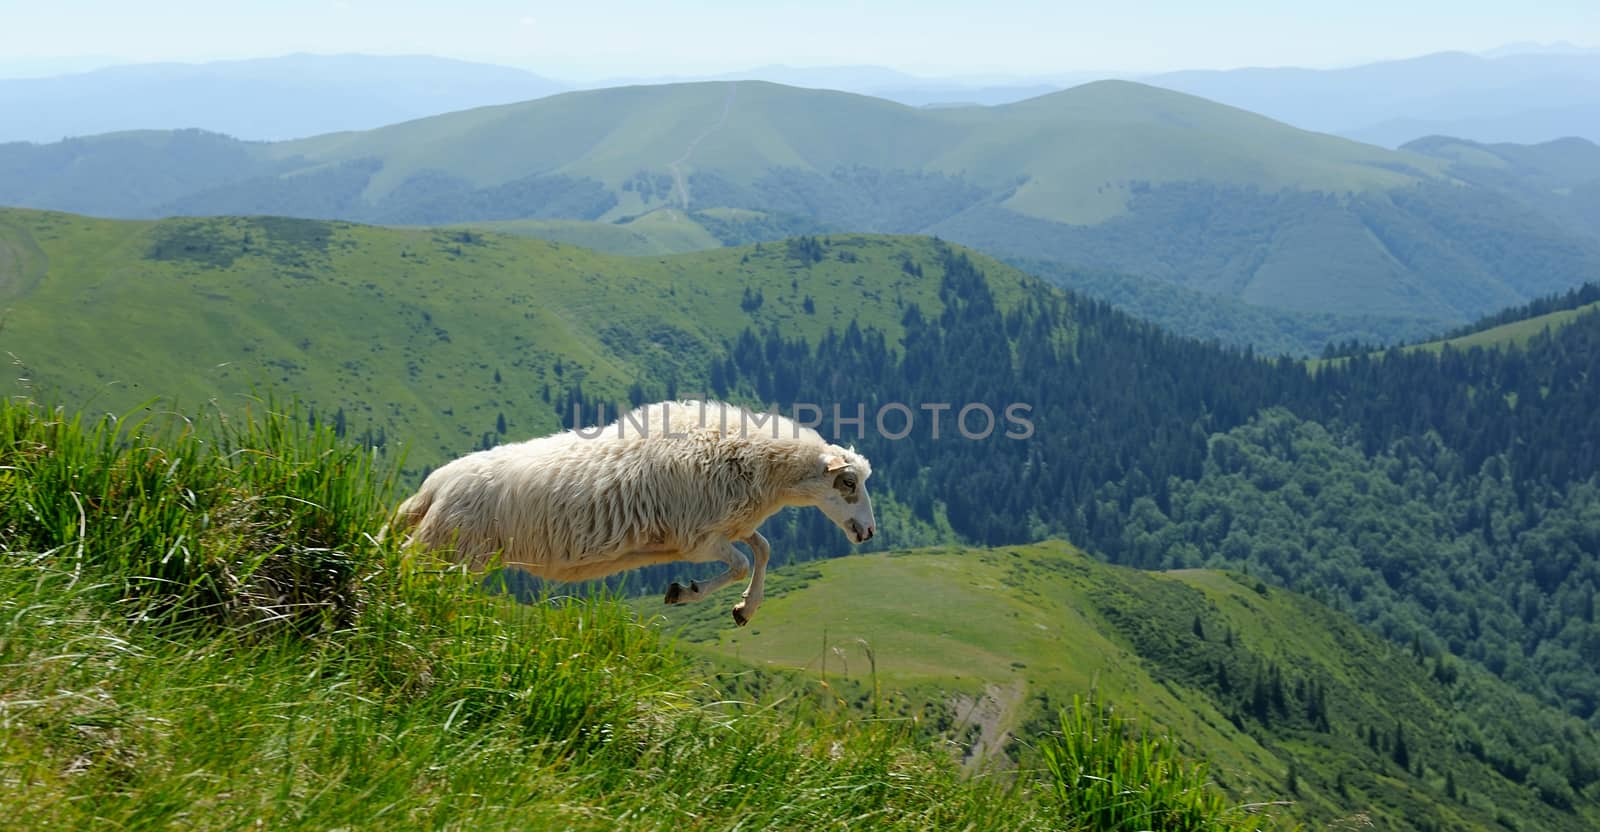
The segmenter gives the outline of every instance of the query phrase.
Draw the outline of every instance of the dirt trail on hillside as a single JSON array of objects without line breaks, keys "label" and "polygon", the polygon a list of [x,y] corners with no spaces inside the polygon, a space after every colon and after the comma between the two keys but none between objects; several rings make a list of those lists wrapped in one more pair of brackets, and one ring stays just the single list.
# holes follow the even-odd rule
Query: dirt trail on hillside
[{"label": "dirt trail on hillside", "polygon": [[955,735],[959,737],[971,732],[977,733],[962,761],[963,769],[972,774],[1002,755],[1012,735],[1005,726],[1013,724],[1017,710],[1024,700],[1025,686],[1020,680],[1005,687],[992,684],[986,686],[984,693],[978,697],[959,695],[952,697],[950,703],[955,715]]},{"label": "dirt trail on hillside", "polygon": [[738,83],[729,84],[722,111],[718,119],[704,131],[692,140],[681,157],[669,165],[673,177],[675,192],[682,210],[686,215],[689,211],[690,193],[684,166],[689,160],[700,143],[719,129],[726,123],[737,94]]},{"label": "dirt trail on hillside", "polygon": [[33,289],[42,279],[46,270],[47,259],[32,238],[22,231],[0,227],[0,300],[11,299],[23,296]]}]

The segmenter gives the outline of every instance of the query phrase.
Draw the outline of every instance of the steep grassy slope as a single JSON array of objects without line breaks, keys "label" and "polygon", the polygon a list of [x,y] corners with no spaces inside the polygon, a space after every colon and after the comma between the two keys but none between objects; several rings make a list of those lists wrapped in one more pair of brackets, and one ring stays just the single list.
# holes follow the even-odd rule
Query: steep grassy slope
[{"label": "steep grassy slope", "polygon": [[1019,773],[1008,781],[960,779],[949,756],[903,723],[867,722],[818,698],[741,703],[616,601],[559,598],[523,608],[485,592],[475,576],[417,568],[375,535],[394,501],[390,485],[364,449],[307,427],[293,410],[221,421],[205,414],[132,423],[89,419],[6,397],[0,403],[0,769],[7,829],[530,829],[1012,829],[1261,828],[1259,817],[1229,806],[1166,738],[1129,736],[1097,711],[1062,722],[1062,733],[1037,738],[1054,760],[1079,752],[1090,769],[1124,785],[1114,795],[1081,780],[1074,769]]},{"label": "steep grassy slope", "polygon": [[[34,390],[116,413],[158,397],[175,397],[182,407],[218,398],[232,405],[253,388],[293,390],[319,415],[381,444],[409,444],[413,469],[437,463],[495,435],[530,436],[558,427],[559,395],[576,383],[616,404],[636,380],[652,395],[705,390],[704,369],[744,327],[780,324],[791,337],[815,338],[859,320],[896,336],[909,303],[935,315],[942,307],[935,244],[918,238],[835,237],[829,258],[816,263],[784,244],[657,258],[617,257],[537,240],[462,231],[394,230],[337,223],[263,218],[120,222],[28,211],[0,211],[0,296],[7,306],[0,342]],[[1003,305],[1013,305],[1038,284],[1015,270],[985,260]]]},{"label": "steep grassy slope", "polygon": [[1273,309],[1421,319],[1445,326],[1573,284],[1600,270],[1600,242],[1498,190],[1449,176],[1449,162],[1418,153],[1391,151],[1306,131],[1180,93],[1124,82],[1099,82],[1004,106],[916,109],[869,97],[752,82],[721,82],[587,91],[279,144],[242,144],[206,134],[113,135],[55,145],[0,146],[0,203],[122,216],[269,214],[412,225],[538,220],[626,222],[667,209],[693,214],[703,229],[663,245],[629,234],[547,227],[544,234],[633,252],[760,237],[704,219],[713,209],[753,212],[771,237],[830,230],[936,234],[1002,256],[1032,258],[1151,278]]},{"label": "steep grassy slope", "polygon": [[934,723],[946,722],[992,751],[1007,746],[1026,760],[1029,733],[1055,705],[1087,689],[1116,706],[1149,715],[1212,762],[1214,775],[1237,798],[1249,801],[1281,795],[1296,802],[1292,811],[1315,827],[1366,816],[1384,828],[1450,829],[1493,828],[1498,820],[1525,829],[1582,829],[1600,817],[1594,796],[1548,795],[1548,801],[1499,769],[1507,758],[1527,759],[1546,732],[1563,732],[1575,753],[1591,755],[1600,747],[1592,731],[1477,671],[1416,656],[1367,634],[1348,618],[1294,593],[1267,588],[1250,577],[1196,570],[1150,574],[1101,564],[1063,544],[1046,543],[998,550],[935,550],[841,559],[785,570],[770,584],[772,594],[749,631],[722,629],[720,604],[668,610],[667,621],[706,652],[738,664],[798,669],[870,704],[875,675],[879,700],[928,704]]}]

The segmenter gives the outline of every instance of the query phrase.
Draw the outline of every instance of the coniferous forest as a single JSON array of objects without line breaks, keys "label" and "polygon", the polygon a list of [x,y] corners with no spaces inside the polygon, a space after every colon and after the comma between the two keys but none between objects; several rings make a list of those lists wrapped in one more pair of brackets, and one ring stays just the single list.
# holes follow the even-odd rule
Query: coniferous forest
[{"label": "coniferous forest", "polygon": [[[1185,339],[1078,296],[1035,294],[1003,313],[981,273],[965,256],[948,250],[926,279],[940,279],[944,311],[936,317],[908,306],[902,347],[876,329],[851,323],[812,344],[748,328],[707,371],[715,394],[762,406],[822,403],[825,436],[834,430],[830,403],[865,404],[866,425],[844,424],[839,436],[869,455],[887,500],[927,529],[946,529],[974,544],[999,545],[1057,534],[1114,562],[1145,568],[1224,567],[1315,596],[1436,660],[1449,654],[1481,663],[1498,675],[1588,721],[1600,725],[1600,626],[1594,618],[1600,580],[1600,453],[1592,427],[1600,396],[1600,314],[1535,337],[1522,348],[1365,353],[1317,367]],[[898,391],[919,420],[931,417],[922,404],[982,402],[997,415],[996,428],[983,440],[965,439],[947,410],[937,440],[925,420],[899,440],[879,435],[873,422],[886,390]],[[817,513],[784,513],[765,526],[779,562],[842,555],[849,546]],[[1025,402],[1034,431],[1025,442],[1006,437],[1005,406]],[[581,391],[569,391],[560,408],[594,408]],[[885,416],[889,435],[901,432],[902,413]],[[1595,773],[1573,770],[1574,785],[1581,789]],[[986,421],[975,413],[966,424],[977,434]],[[662,571],[646,577],[646,587],[667,580]]]}]

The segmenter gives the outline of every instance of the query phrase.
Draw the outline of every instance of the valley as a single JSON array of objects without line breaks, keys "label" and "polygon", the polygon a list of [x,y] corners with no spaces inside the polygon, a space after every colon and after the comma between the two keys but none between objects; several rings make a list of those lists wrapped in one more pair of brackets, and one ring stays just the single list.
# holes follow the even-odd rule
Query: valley
[{"label": "valley", "polygon": [[[750,828],[1590,830],[1600,814],[1600,150],[1591,134],[1538,131],[1586,122],[1590,54],[1442,54],[1343,69],[1245,68],[1063,84],[999,77],[957,84],[868,65],[585,86],[491,64],[418,56],[316,56],[111,70],[34,83],[0,79],[0,101],[32,101],[42,124],[122,124],[141,112],[105,91],[186,101],[140,127],[0,143],[0,610],[0,792],[23,828],[345,828],[357,817],[402,828],[734,829]],[[393,532],[393,507],[436,467],[465,453],[612,418],[639,403],[704,396],[786,413],[815,404],[821,434],[870,458],[878,534],[854,547],[820,511],[785,509],[761,525],[773,548],[766,603],[748,628],[731,624],[732,586],[702,604],[663,605],[671,582],[707,578],[722,567],[667,563],[572,586],[423,565]],[[1026,414],[1027,434],[968,433],[953,419],[965,407]],[[897,435],[873,419],[898,406],[918,415]],[[168,122],[206,117],[249,139]],[[216,90],[255,90],[257,107]]]}]

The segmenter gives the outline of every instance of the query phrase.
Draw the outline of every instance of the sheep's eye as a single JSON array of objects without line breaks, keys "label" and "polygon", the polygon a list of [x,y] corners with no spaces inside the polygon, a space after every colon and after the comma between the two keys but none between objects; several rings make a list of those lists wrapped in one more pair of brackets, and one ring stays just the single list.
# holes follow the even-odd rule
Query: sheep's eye
[{"label": "sheep's eye", "polygon": [[845,475],[842,479],[842,483],[845,488],[849,490],[854,491],[857,485],[855,477],[850,475]]}]

